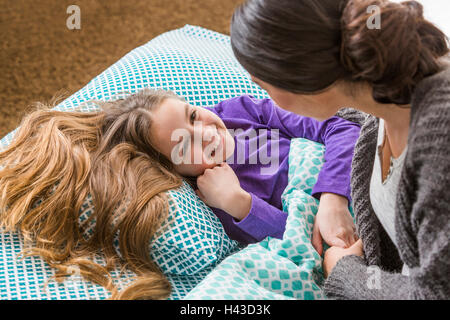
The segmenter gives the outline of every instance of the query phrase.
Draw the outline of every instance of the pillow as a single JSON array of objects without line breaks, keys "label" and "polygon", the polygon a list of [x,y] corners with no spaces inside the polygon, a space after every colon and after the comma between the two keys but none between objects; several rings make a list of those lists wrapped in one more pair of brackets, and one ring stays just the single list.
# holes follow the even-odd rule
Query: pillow
[{"label": "pillow", "polygon": [[[222,259],[235,249],[238,244],[227,236],[218,218],[212,211],[195,193],[189,184],[183,181],[182,187],[168,192],[169,214],[167,220],[162,223],[151,240],[149,246],[151,258],[161,269],[165,274],[184,275],[192,275]],[[95,209],[93,205],[91,197],[88,196],[79,219],[80,224],[88,223],[84,235],[87,239],[92,233],[95,226],[95,220],[88,220]],[[114,242],[114,246],[120,256],[118,233]]]},{"label": "pillow", "polygon": [[169,191],[170,198],[169,201],[170,210],[169,219],[159,228],[150,244],[150,251],[152,259],[167,273],[171,273],[180,275],[189,274],[193,274],[218,261],[223,259],[237,247],[238,243],[232,240],[227,236],[219,219],[205,203],[196,195],[191,186],[184,182],[179,189]]},{"label": "pillow", "polygon": [[[55,109],[70,111],[79,106],[84,111],[96,110],[96,106],[82,103],[91,100],[109,100],[123,97],[124,92],[133,93],[147,87],[171,90],[186,99],[188,103],[200,106],[210,106],[232,97],[249,94],[261,99],[268,97],[267,93],[253,83],[248,75],[235,59],[231,49],[229,37],[203,28],[188,25],[183,28],[168,32],[133,50],[92,80],[87,85],[58,105]],[[219,221],[209,208],[204,205],[189,185],[183,184],[182,188],[168,192],[171,200],[169,216],[173,218],[173,223],[163,224],[155,237],[150,244],[153,258],[173,282],[174,286],[173,298],[177,299],[184,295],[203,277],[205,272],[225,256],[236,250],[237,243],[227,237]],[[70,299],[69,295],[58,292],[46,293],[37,288],[41,282],[36,280],[31,285],[28,279],[34,279],[33,271],[37,258],[15,261],[8,252],[20,253],[20,235],[0,233],[5,239],[0,240],[0,283],[8,282],[7,291],[0,290],[0,298],[47,298]],[[77,292],[77,299],[105,297],[98,288],[91,294]],[[82,224],[93,209],[87,200],[84,213],[80,218]],[[0,146],[8,146],[14,134],[14,130],[0,141]],[[46,267],[38,268],[44,275],[43,279],[50,278],[53,271]],[[17,268],[20,263],[29,271],[24,273]],[[30,288],[36,288],[36,297],[30,295]],[[9,267],[13,271],[5,274]]]}]

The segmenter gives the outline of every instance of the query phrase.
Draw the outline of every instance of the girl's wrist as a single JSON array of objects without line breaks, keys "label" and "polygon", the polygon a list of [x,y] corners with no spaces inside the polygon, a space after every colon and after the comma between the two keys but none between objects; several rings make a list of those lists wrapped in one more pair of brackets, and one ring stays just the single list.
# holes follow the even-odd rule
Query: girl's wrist
[{"label": "girl's wrist", "polygon": [[320,197],[320,201],[326,202],[334,206],[342,206],[347,207],[348,205],[348,201],[347,197],[332,193],[331,193],[326,192],[322,193]]},{"label": "girl's wrist", "polygon": [[239,221],[244,219],[248,215],[250,211],[252,202],[252,198],[250,194],[241,188],[238,189],[240,190],[236,190],[224,206],[223,210],[225,211]]}]

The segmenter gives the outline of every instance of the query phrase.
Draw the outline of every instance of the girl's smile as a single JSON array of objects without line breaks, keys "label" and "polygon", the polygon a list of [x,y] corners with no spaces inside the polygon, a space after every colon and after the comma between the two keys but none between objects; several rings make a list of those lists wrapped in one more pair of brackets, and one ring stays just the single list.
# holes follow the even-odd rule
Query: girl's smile
[{"label": "girl's smile", "polygon": [[183,101],[169,98],[167,99],[151,113],[154,122],[150,130],[150,134],[152,142],[156,149],[173,162],[177,172],[184,176],[200,176],[206,169],[211,168],[223,162],[234,153],[235,144],[233,138],[220,118],[212,112],[204,108],[200,107],[192,106]]}]

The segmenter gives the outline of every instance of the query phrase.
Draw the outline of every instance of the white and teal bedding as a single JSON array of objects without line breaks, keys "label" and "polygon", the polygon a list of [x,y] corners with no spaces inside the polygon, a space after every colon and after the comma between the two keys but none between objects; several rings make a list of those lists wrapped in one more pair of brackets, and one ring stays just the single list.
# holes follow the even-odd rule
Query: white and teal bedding
[{"label": "white and teal bedding", "polygon": [[[184,183],[181,188],[169,192],[169,220],[161,226],[149,245],[151,256],[172,283],[173,289],[170,299],[205,299],[209,298],[236,299],[277,299],[281,298],[316,299],[324,297],[320,289],[321,277],[321,260],[310,245],[310,237],[317,201],[309,195],[322,162],[323,146],[297,138],[292,143],[290,163],[290,183],[283,196],[284,208],[289,214],[284,240],[268,239],[242,249],[236,242],[229,239],[216,216],[196,195],[190,186]],[[72,110],[79,107],[84,111],[96,109],[95,105],[82,103],[92,100],[106,100],[118,98],[146,87],[169,89],[186,98],[189,103],[201,106],[213,105],[225,99],[246,94],[259,98],[268,98],[267,93],[254,84],[233,56],[228,37],[206,29],[187,25],[183,28],[166,33],[133,50],[55,108],[62,110]],[[51,280],[54,272],[38,255],[21,259],[20,254],[23,248],[23,238],[18,232],[4,232],[0,232],[0,299],[106,299],[110,295],[104,288],[86,281],[75,274],[61,284]],[[94,209],[88,197],[80,215],[80,224],[85,223]],[[9,144],[13,136],[14,131],[0,141],[0,148]],[[133,273],[127,272],[118,277],[125,284],[133,277]],[[103,263],[102,257],[96,257],[96,262]]]},{"label": "white and teal bedding", "polygon": [[282,239],[268,237],[259,243],[249,245],[245,248],[227,258],[215,267],[211,273],[184,298],[186,299],[294,299],[323,299],[324,295],[321,289],[321,285],[323,281],[322,268],[322,260],[311,244],[311,239],[315,214],[318,208],[318,200],[311,196],[311,192],[323,164],[324,146],[305,139],[300,138],[291,140],[291,146],[289,156],[289,182],[282,196],[283,208],[288,214],[285,232]]},{"label": "white and teal bedding", "polygon": [[[84,87],[58,105],[55,109],[67,111],[79,108],[83,111],[97,110],[97,106],[87,102],[91,100],[107,100],[120,98],[147,87],[171,90],[183,97],[191,104],[202,106],[214,105],[223,100],[248,93],[258,98],[268,98],[267,93],[253,83],[248,75],[235,59],[231,49],[229,37],[203,28],[187,25],[185,27],[165,33],[130,52],[92,80]],[[236,242],[229,239],[218,219],[206,205],[202,202],[188,185],[184,184],[180,189],[169,192],[170,200],[169,220],[158,231],[156,236],[149,245],[152,257],[167,276],[173,285],[173,291],[170,299],[181,299],[213,269],[214,265],[231,253],[239,249]],[[39,256],[19,259],[23,244],[20,233],[0,232],[0,299],[104,299],[109,297],[109,293],[101,287],[87,282],[74,275],[62,284],[51,281],[45,289],[44,285],[55,273]],[[85,223],[93,210],[91,201],[87,198],[79,223]],[[0,148],[7,146],[13,137],[14,131],[0,140]],[[134,275],[130,272],[121,276],[121,280],[125,283]],[[99,256],[97,262],[103,262]]]}]

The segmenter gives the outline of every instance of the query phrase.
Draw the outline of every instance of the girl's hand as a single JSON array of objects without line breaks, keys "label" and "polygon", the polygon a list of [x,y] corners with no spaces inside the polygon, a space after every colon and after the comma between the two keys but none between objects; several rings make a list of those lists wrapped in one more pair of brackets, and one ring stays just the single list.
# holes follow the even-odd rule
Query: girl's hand
[{"label": "girl's hand", "polygon": [[322,193],[320,200],[319,208],[315,218],[313,230],[312,242],[313,246],[321,256],[323,252],[323,240],[330,246],[334,246],[344,248],[350,247],[358,238],[355,233],[355,227],[350,213],[348,209],[348,201],[345,197],[331,193]]},{"label": "girl's hand", "polygon": [[225,162],[211,169],[207,169],[203,174],[197,178],[197,182],[198,190],[195,190],[197,194],[208,206],[218,208],[226,212],[238,220],[244,219],[250,211],[252,198],[250,194],[241,188],[239,181],[236,175],[229,165]]},{"label": "girl's hand", "polygon": [[346,249],[334,246],[329,248],[325,252],[323,263],[323,269],[325,278],[327,278],[339,260],[345,256],[350,255],[355,255],[363,257],[363,244],[361,239],[356,241],[353,245]]}]

